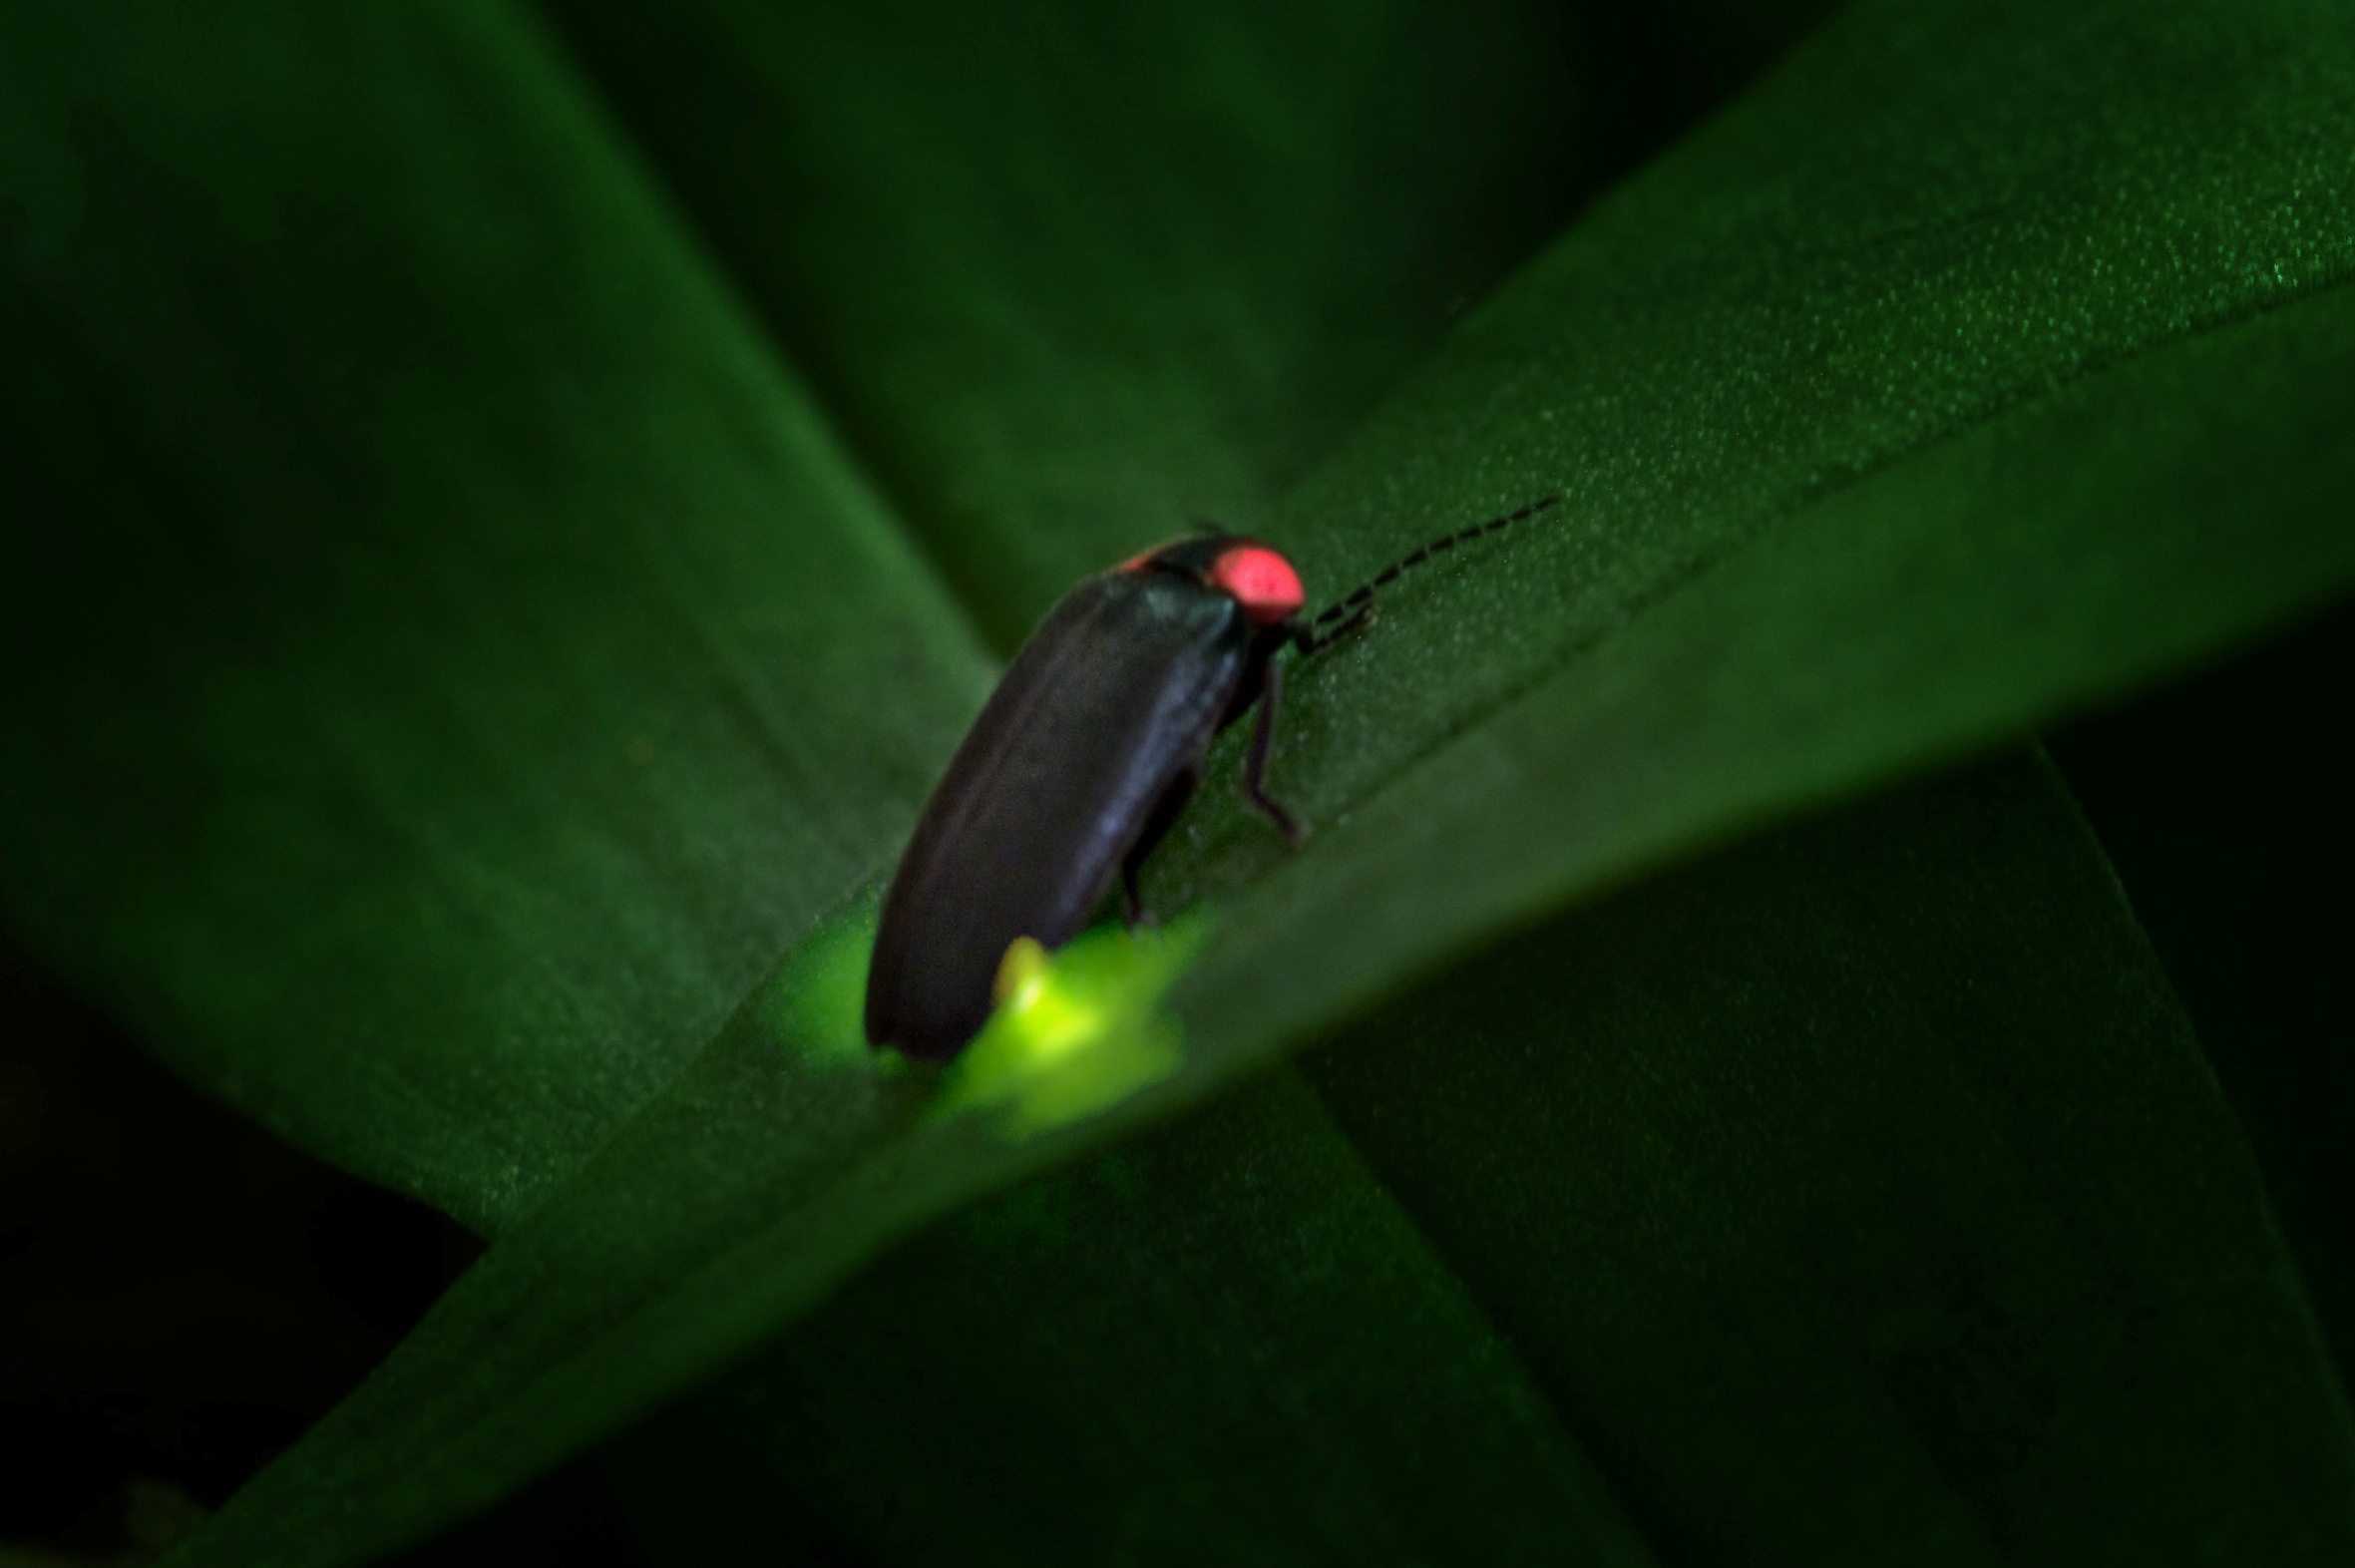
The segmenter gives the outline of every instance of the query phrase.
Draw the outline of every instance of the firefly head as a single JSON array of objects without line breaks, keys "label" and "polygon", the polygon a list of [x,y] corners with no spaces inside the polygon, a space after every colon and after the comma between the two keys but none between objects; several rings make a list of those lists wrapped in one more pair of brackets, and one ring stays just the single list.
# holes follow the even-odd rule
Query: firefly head
[{"label": "firefly head", "polygon": [[1298,573],[1278,551],[1258,541],[1234,536],[1209,536],[1179,541],[1141,554],[1122,565],[1121,572],[1171,572],[1190,577],[1231,596],[1255,625],[1274,626],[1290,620],[1305,603],[1305,593]]}]

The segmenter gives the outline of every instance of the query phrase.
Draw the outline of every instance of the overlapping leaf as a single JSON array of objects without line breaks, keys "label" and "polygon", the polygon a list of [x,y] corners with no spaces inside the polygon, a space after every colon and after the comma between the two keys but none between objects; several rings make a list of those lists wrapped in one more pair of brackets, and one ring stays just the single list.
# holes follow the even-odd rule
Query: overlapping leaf
[{"label": "overlapping leaf", "polygon": [[1103,0],[973,8],[916,0],[838,8],[707,0],[656,9],[597,0],[553,0],[550,11],[797,364],[806,367],[924,541],[1008,651],[1067,585],[1203,517],[1246,528],[1444,332],[1450,317],[1505,276],[1612,173],[1674,127],[1687,81],[1742,65],[1632,34],[1617,8],[1314,0],[1279,13],[1226,0],[1173,12]]},{"label": "overlapping leaf", "polygon": [[10,194],[0,451],[17,559],[8,575],[0,852],[11,919],[183,1069],[313,1150],[489,1227],[526,1207],[710,1033],[787,939],[890,852],[988,676],[953,605],[538,44],[496,8],[388,6],[214,17],[151,6],[135,22],[73,6],[23,5],[0,19],[0,177]]},{"label": "overlapping leaf", "polygon": [[[1430,1350],[1456,1338],[1402,1265],[1434,1253],[1456,1273],[1667,1560],[2055,1561],[2216,1537],[2250,1560],[2324,1560],[2348,1539],[2342,1499],[2354,1436],[2232,1129],[2159,970],[2055,782],[2030,760],[1983,767],[1779,833],[1524,935],[1311,1056],[1306,1067],[1335,1121],[1266,1089],[962,1216],[877,1269],[646,1441],[724,1430],[766,1463],[685,1491],[705,1518],[741,1517],[741,1496],[810,1498],[845,1536],[892,1560],[1198,1555],[1207,1547],[1405,1561],[1574,1554],[1560,1521],[1587,1493],[1528,1473],[1553,1440],[1540,1428],[1503,1456],[1468,1433]],[[1414,1239],[1370,1257],[1367,1216],[1400,1203]],[[1324,1442],[1303,1452],[1297,1412],[1325,1408]],[[1520,1495],[1501,1506],[1482,1484],[1501,1473]],[[992,1434],[1026,1434],[1010,1459]]]}]

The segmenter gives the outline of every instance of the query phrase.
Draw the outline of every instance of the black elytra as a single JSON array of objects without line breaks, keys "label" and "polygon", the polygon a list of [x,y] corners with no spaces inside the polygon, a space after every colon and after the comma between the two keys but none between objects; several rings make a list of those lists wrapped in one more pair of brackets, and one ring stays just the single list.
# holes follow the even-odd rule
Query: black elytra
[{"label": "black elytra", "polygon": [[1552,497],[1424,547],[1310,621],[1300,614],[1304,596],[1296,571],[1274,548],[1241,536],[1200,536],[1151,550],[1080,585],[1058,602],[1025,642],[968,733],[921,816],[885,899],[865,996],[865,1030],[870,1043],[940,1060],[956,1055],[989,1017],[998,969],[1010,944],[1025,936],[1052,950],[1079,933],[1118,875],[1135,914],[1135,874],[1191,794],[1212,738],[1257,703],[1260,711],[1242,780],[1248,797],[1295,843],[1306,831],[1262,786],[1283,683],[1274,655],[1287,643],[1313,654],[1366,621],[1374,590],[1425,559],[1552,506]]}]

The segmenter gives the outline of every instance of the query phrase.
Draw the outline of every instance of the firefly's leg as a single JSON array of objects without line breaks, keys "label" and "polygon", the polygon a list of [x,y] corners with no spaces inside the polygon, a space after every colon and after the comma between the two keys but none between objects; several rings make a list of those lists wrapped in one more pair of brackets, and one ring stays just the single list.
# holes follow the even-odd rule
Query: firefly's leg
[{"label": "firefly's leg", "polygon": [[1298,845],[1307,837],[1307,826],[1265,792],[1264,774],[1270,751],[1282,690],[1281,666],[1271,658],[1266,665],[1259,712],[1243,772],[1243,783],[1248,799],[1269,818],[1291,844]]}]

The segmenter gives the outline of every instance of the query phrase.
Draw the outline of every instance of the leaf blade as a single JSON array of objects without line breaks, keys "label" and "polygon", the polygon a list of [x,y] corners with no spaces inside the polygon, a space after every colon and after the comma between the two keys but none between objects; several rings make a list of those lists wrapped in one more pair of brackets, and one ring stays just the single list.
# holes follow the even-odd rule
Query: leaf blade
[{"label": "leaf blade", "polygon": [[2193,1539],[2247,1560],[2330,1561],[2355,1544],[2355,1423],[2242,1142],[2166,980],[2049,764],[2006,757],[1768,835],[1529,932],[1474,962],[1468,982],[1430,988],[1303,1064],[1339,1121],[1499,1321],[1664,1556],[1704,1561],[2051,1561],[2177,1553]]},{"label": "leaf blade", "polygon": [[[1404,773],[1328,839],[1351,847],[1312,883],[1306,858],[1264,877],[1177,991],[1179,1009],[1214,1039],[1284,1038],[1380,989],[1443,944],[1427,902],[1466,896],[1469,922],[1495,930],[1676,852],[1867,779],[1925,765],[2039,723],[2329,600],[2355,574],[2355,537],[2337,523],[2336,500],[2355,489],[2355,464],[2334,435],[2351,413],[2344,391],[2355,356],[2355,294],[2345,288],[2152,353],[1824,500]],[[1425,901],[1405,920],[1374,890],[1412,885]],[[2237,384],[2257,402],[2210,400],[2220,383]],[[1479,814],[1449,811],[1460,800],[1485,802]]]},{"label": "leaf blade", "polygon": [[[7,908],[55,962],[126,1011],[177,1066],[315,1151],[489,1227],[527,1207],[712,1031],[784,940],[889,851],[987,680],[984,657],[797,390],[748,349],[741,322],[529,36],[504,11],[452,6],[351,11],[336,18],[172,19],[130,42],[76,12],[11,8],[9,183],[37,195],[13,246],[6,469],[24,515],[57,518],[11,586],[6,648],[20,714],[5,740]],[[902,706],[880,714],[861,691],[867,670],[892,670]]]},{"label": "leaf blade", "polygon": [[[1687,780],[1700,791],[1682,803],[1690,808],[1696,798],[1702,806],[1660,828],[1660,818],[1652,819],[1658,838],[1635,844],[1635,834],[1616,840],[1607,832],[1581,840],[1575,823],[1564,829],[1532,869],[1505,861],[1506,848],[1493,845],[1464,865],[1455,890],[1460,899],[1444,929],[1413,940],[1385,937],[1363,952],[1345,953],[1336,961],[1336,951],[1367,930],[1363,926],[1333,926],[1314,949],[1259,946],[1247,959],[1230,953],[1202,971],[1204,987],[1223,975],[1227,980],[1272,980],[1263,990],[1230,993],[1224,1013],[1197,997],[1197,1036],[1210,1047],[1196,1076],[1150,1104],[1138,1104],[1098,1131],[1209,1092],[1224,1075],[1245,1070],[1282,1042],[1280,1037],[1307,1025],[1330,1020],[1377,993],[1378,982],[1365,977],[1372,972],[1371,953],[1386,943],[1386,964],[1433,964],[1494,932],[1502,923],[1532,915],[1560,900],[1589,890],[1615,863],[1622,871],[1746,821],[1744,812],[1782,809],[1806,798],[1808,788],[1850,784],[1857,778],[1905,765],[1916,765],[1940,752],[1984,738],[1995,730],[2050,710],[2050,706],[2150,672],[2167,658],[2185,656],[2260,621],[2293,610],[2317,589],[2310,584],[2287,584],[2272,569],[2280,564],[2276,552],[2283,540],[2298,541],[2306,536],[2277,531],[2251,550],[2263,557],[2248,582],[2238,585],[2249,591],[2225,607],[2229,611],[2190,628],[2193,635],[2171,642],[2185,629],[2170,624],[2182,600],[2164,599],[2165,615],[2143,603],[2121,622],[2106,625],[2099,615],[2087,618],[2094,646],[2089,657],[2060,669],[2013,670],[2000,693],[2001,700],[1982,707],[1949,705],[1930,715],[1930,722],[1889,735],[1885,749],[1841,752],[1815,777],[1806,771],[1810,758],[1795,751],[1776,754],[1780,765],[1794,771],[1775,774],[1769,767],[1751,771],[1743,792],[1711,795],[1706,780]],[[1820,524],[1823,513],[1839,513],[1842,507],[1869,506],[1837,495],[1807,506],[1793,524],[1761,536],[1781,512],[1803,506],[1811,495],[1807,473],[1801,467],[1773,467],[1781,459],[1777,442],[1754,441],[1743,455],[1717,454],[1721,466],[1687,468],[1671,476],[1677,482],[1665,490],[1647,491],[1631,483],[1629,494],[1639,502],[1665,495],[1706,501],[1714,485],[1724,505],[1712,511],[1706,528],[1691,536],[1667,538],[1630,534],[1621,583],[1657,590],[1648,599],[1640,591],[1619,600],[1619,608],[1645,612],[1625,630],[1619,632],[1606,615],[1581,627],[1567,622],[1569,640],[1550,634],[1535,637],[1514,656],[1525,657],[1517,676],[1510,661],[1478,670],[1478,679],[1462,678],[1451,688],[1425,683],[1425,696],[1437,693],[1418,713],[1413,711],[1416,689],[1400,661],[1429,655],[1432,644],[1414,634],[1409,607],[1387,626],[1387,634],[1407,628],[1368,654],[1372,678],[1359,688],[1395,695],[1410,718],[1402,740],[1358,745],[1351,737],[1316,739],[1319,724],[1337,722],[1331,703],[1321,713],[1313,688],[1306,706],[1309,738],[1297,752],[1311,767],[1329,769],[1320,786],[1328,791],[1328,801],[1362,805],[1365,816],[1403,834],[1397,843],[1435,859],[1439,850],[1465,841],[1447,835],[1465,832],[1464,824],[1432,815],[1451,808],[1460,815],[1466,796],[1445,789],[1429,788],[1420,770],[1398,771],[1426,752],[1425,763],[1444,781],[1451,766],[1477,770],[1469,759],[1482,748],[1478,733],[1442,744],[1434,740],[1433,725],[1455,726],[1468,711],[1478,713],[1483,703],[1511,703],[1505,708],[1489,708],[1486,715],[1507,729],[1516,721],[1514,715],[1539,711],[1553,698],[1571,707],[1602,694],[1592,666],[1640,662],[1641,646],[1627,652],[1627,644],[1640,644],[1644,633],[1662,614],[1684,617],[1680,623],[1693,644],[1685,650],[1705,649],[1725,643],[1724,635],[1712,640],[1707,625],[1695,626],[1695,603],[1708,604],[1715,583],[1742,578],[1743,570],[1757,559],[1804,550],[1808,540],[1835,557],[1827,541],[1835,543],[1848,537],[1834,524]],[[537,1419],[557,1437],[543,1437],[538,1451],[545,1456],[586,1430],[619,1418],[680,1378],[711,1364],[729,1346],[747,1345],[775,1319],[803,1306],[868,1248],[947,1204],[969,1197],[983,1182],[1008,1180],[1027,1166],[1005,1165],[975,1151],[953,1151],[933,1145],[913,1152],[914,1174],[903,1171],[896,1180],[879,1167],[851,1160],[847,1167],[859,1180],[877,1183],[862,1194],[834,1199],[830,1209],[823,1194],[813,1200],[814,1208],[782,1220],[755,1220],[769,1228],[748,1240],[721,1238],[686,1291],[666,1299],[659,1295],[663,1275],[675,1275],[677,1259],[649,1259],[644,1276],[656,1286],[645,1329],[650,1338],[630,1342],[630,1353],[607,1350],[575,1362],[559,1360],[551,1374],[554,1381],[540,1391]],[[1336,469],[1323,499],[1314,494],[1302,503],[1303,516],[1314,521],[1320,507],[1331,505],[1328,541],[1353,535],[1346,514],[1354,506],[1363,515],[1376,494],[1413,496],[1415,484],[1428,484],[1430,495],[1444,495],[1448,506],[1459,505],[1475,489],[1460,483],[1468,473],[1488,486],[1526,482],[1542,478],[1538,465],[1558,449],[1529,437],[1528,450],[1508,450],[1516,428],[1508,419],[1483,424],[1479,391],[1483,378],[1509,384],[1519,346],[1506,344],[1483,363],[1474,354],[1434,380],[1434,386],[1446,380],[1446,374],[1460,374],[1452,390],[1427,395],[1434,402],[1447,404],[1423,427],[1430,439],[1392,447],[1404,467],[1423,466],[1411,481],[1384,474],[1379,460],[1362,453]],[[1307,918],[1303,905],[1283,903],[1299,892],[1299,879],[1326,880],[1317,897],[1341,901],[1350,875],[1364,875],[1362,889],[1393,886],[1378,873],[1385,862],[1363,825],[1334,827],[1314,856],[1322,856],[1315,871],[1302,870],[1289,883],[1283,875],[1271,878],[1239,905],[1239,921],[1260,921],[1261,925],[1239,927],[1245,936],[1302,930]],[[2065,332],[2032,336],[1989,384],[2014,393],[2032,383],[2040,362],[2047,372],[2076,375],[2099,356],[2088,357],[2084,342]],[[578,1235],[547,1242],[557,1262],[568,1248],[597,1241],[597,1251],[626,1252],[623,1230],[629,1223],[670,1217],[660,1206],[631,1211],[628,1192],[608,1189],[603,1196],[613,1207],[600,1215],[582,1207],[562,1217],[578,1224]],[[2208,252],[2205,264],[2217,270],[2198,281],[2212,291],[2221,291],[2239,304],[2257,307],[2277,304],[2315,278],[2247,277],[2234,271],[2235,256],[2229,252]],[[1842,445],[1854,431],[1857,379],[1845,383],[1842,396],[1824,400],[1830,407],[1810,406],[1829,431],[1816,451],[1849,450]],[[1704,255],[1697,251],[1681,268],[1654,267],[1635,246],[1614,262],[1626,269],[1629,287],[1649,276],[1700,289]],[[1518,682],[1562,665],[1562,653],[1582,631],[1611,630],[1616,633],[1597,644],[1598,652],[1561,669],[1558,689],[1552,679],[1529,695],[1528,709],[1513,700]],[[727,1110],[716,1079],[704,1078],[693,1092],[709,1096],[693,1103],[691,1096],[645,1120],[623,1136],[622,1148],[649,1151],[653,1145],[630,1142],[635,1137],[651,1137],[650,1123],[673,1110],[690,1108],[709,1116],[722,1116]],[[1713,712],[1720,727],[1696,729],[1706,743],[1743,751],[1742,737],[1757,732],[1758,717],[1721,706]],[[2095,548],[2075,559],[2076,572],[2062,581],[2060,596],[2071,602],[2103,588],[2104,549]],[[2212,504],[2215,496],[2201,497],[2196,516],[2176,508],[2168,514],[2185,525],[2181,538],[2196,545],[2223,539],[2223,521]],[[1862,471],[1903,455],[1908,446],[1950,427],[1933,427],[1920,422],[1896,430],[1900,440],[1881,440],[1854,466]],[[2128,318],[2110,322],[2104,352],[2146,348],[2165,334],[2152,335],[2153,321],[2128,313]],[[687,1174],[698,1170],[696,1160],[728,1148],[725,1138],[700,1141],[675,1126],[665,1135],[675,1144],[667,1154]],[[1965,436],[1939,452],[1925,454],[1924,463],[1944,473],[1940,465],[1968,464],[2007,437]],[[1728,559],[1725,571],[1695,578],[1696,553],[1691,547],[1696,536],[1715,546],[1748,543],[1749,547]],[[2318,497],[2344,494],[2343,478],[2329,463],[2296,466]],[[1706,410],[1712,389],[1694,368],[1695,357],[1660,355],[1661,361],[1696,382],[1682,389]],[[1724,253],[1761,241],[1760,231],[1721,226],[1706,237]],[[2308,356],[2307,370],[2326,382],[2341,375],[2343,363],[2327,356],[2339,349],[2334,326],[2322,357]],[[1368,451],[1413,427],[1412,399],[1400,406],[1408,410],[1377,426]],[[475,1452],[505,1455],[516,1428],[490,1426],[468,1440],[488,1445]],[[1723,298],[1703,293],[1697,319],[1721,325],[1738,314]],[[1796,308],[1791,298],[1770,298],[1748,320],[1755,329],[1785,319],[1785,307]],[[1287,953],[1317,961],[1293,967],[1297,984],[1288,994],[1267,966],[1278,966]],[[1769,631],[1790,629],[1770,614],[1731,622],[1738,631],[1765,636]],[[1801,698],[1822,698],[1824,691],[1796,687],[1783,692],[1796,706],[1772,710],[1772,717],[1805,716]],[[1745,471],[1743,464],[1764,465],[1774,470],[1755,495],[1735,482]],[[2279,448],[2268,448],[2248,428],[2234,426],[2235,434],[2252,438],[2235,449],[2240,458],[2267,456]],[[2097,547],[2132,548],[2135,538],[2116,532],[2119,518],[2107,518],[2113,533],[2086,536]],[[2017,51],[2039,36],[2015,14],[2005,47]],[[2316,224],[2330,245],[2342,245],[2346,235],[2329,212],[2320,213]],[[1549,799],[1550,788],[1574,789],[1564,768],[1522,803]],[[2263,13],[2267,25],[2309,14],[2294,7],[2274,7]],[[2194,210],[2209,196],[2196,181],[2186,183],[2179,190]],[[1596,845],[1615,846],[1630,857],[1623,862],[1579,858],[1597,853]],[[1878,699],[1893,706],[1910,688],[1892,678]],[[1805,268],[1793,266],[1783,280],[1802,300]],[[505,1255],[511,1265],[530,1273],[530,1252],[511,1248]],[[1844,308],[1870,313],[1870,294],[1843,296]],[[2277,512],[2272,523],[2286,529],[2312,513]],[[1652,310],[1648,319],[1657,325],[1675,315],[1674,300]],[[1882,357],[1864,356],[1865,369],[1888,369],[1887,339],[1882,342]],[[1083,1146],[1083,1139],[1044,1151],[1037,1158],[1060,1157]],[[1239,1010],[1273,997],[1278,1004],[1248,1019]],[[758,1154],[757,1128],[730,1134]],[[2079,394],[2086,399],[2099,399],[2116,390],[2110,381]],[[2022,424],[2036,424],[2052,411],[2042,406],[2024,411]],[[888,1136],[897,1125],[887,1113],[870,1125]],[[1854,178],[1844,188],[1857,199],[1873,194]],[[1417,837],[1412,830],[1418,822],[1439,821],[1438,831]],[[1619,776],[1615,787],[1634,794],[1641,779]],[[1997,493],[1992,485],[1965,498],[1983,504]],[[2039,302],[2068,301],[2067,290],[2034,296]],[[1339,675],[1334,677],[1334,696],[1347,699],[1350,688]],[[1900,480],[1887,481],[1902,489],[1900,481],[1918,478],[1918,470],[1903,464]],[[1960,400],[1964,414],[1983,411],[1993,405]],[[1695,756],[1707,760],[1707,746],[1684,753],[1689,773]],[[435,1507],[448,1507],[447,1498],[410,1516],[408,1528]],[[2276,492],[2269,499],[2290,508],[2299,499]],[[2310,97],[2290,106],[2301,116],[2314,108]],[[2015,237],[2036,238],[2034,224],[2016,227]],[[2334,59],[2326,48],[2315,50],[2315,58],[2328,68]],[[1680,660],[1668,657],[1653,669],[1674,672]],[[583,1390],[622,1388],[624,1398],[600,1391],[592,1399]],[[413,1361],[400,1375],[417,1378],[423,1374]],[[1349,769],[1363,756],[1365,770],[1352,781]],[[412,1489],[401,1506],[413,1505],[425,1493]],[[2260,70],[2248,79],[2263,88],[2270,80]],[[2217,607],[2203,592],[2195,602],[2208,610]],[[847,1211],[860,1217],[860,1224],[838,1223]],[[2157,160],[2157,168],[2142,172],[2166,174],[2166,159]],[[572,1195],[588,1206],[592,1196],[583,1189]],[[2167,620],[2157,638],[2147,635],[2152,625]],[[1694,680],[1689,688],[1709,691],[1707,678]],[[396,1480],[413,1488],[424,1484],[416,1476]],[[1580,307],[1607,316],[1609,311],[1590,302]],[[350,1435],[356,1419],[346,1420],[337,1431]],[[716,1072],[725,1058],[726,1047],[711,1060]],[[1974,518],[1966,505],[1948,516]],[[1939,13],[1948,22],[1965,13],[1955,10]],[[463,1304],[469,1312],[486,1306],[479,1300]],[[1544,732],[1549,725],[1532,721],[1523,725]],[[1985,60],[2002,58],[2002,51],[1987,51]],[[1825,591],[1843,582],[1835,573]],[[2174,587],[2191,580],[2192,573],[2173,581]],[[1891,431],[1875,425],[1874,432],[1882,438]],[[2306,382],[2297,380],[2297,395],[2303,396]],[[1855,623],[1841,619],[1837,625],[1852,630]],[[465,1366],[462,1347],[458,1359],[449,1365]],[[1855,657],[1857,649],[1844,646],[1845,656]],[[247,1504],[246,1518],[261,1503]],[[1953,186],[1939,188],[1942,195],[1952,195]],[[2243,338],[2233,338],[2233,346],[2246,347]],[[1838,132],[1827,133],[1824,140],[1837,140]],[[1485,791],[1476,796],[1483,802],[1491,798]],[[844,1229],[860,1233],[846,1240]],[[1777,232],[1767,224],[1766,239]],[[1810,519],[1821,525],[1808,533]],[[436,1333],[453,1334],[448,1324]],[[572,1383],[565,1384],[561,1374],[572,1375]],[[1848,416],[1850,424],[1842,425],[1838,416]],[[457,1339],[444,1339],[446,1351]]]},{"label": "leaf blade", "polygon": [[657,13],[598,0],[558,0],[551,13],[796,362],[804,365],[979,618],[1008,651],[1068,585],[1206,518],[1245,532],[1448,326],[1608,179],[1677,128],[1675,95],[1639,96],[1626,83],[1710,69],[1602,19],[1506,3],[1195,7],[1181,15],[1083,1],[977,12],[932,0],[899,0],[842,11],[705,0]]}]

